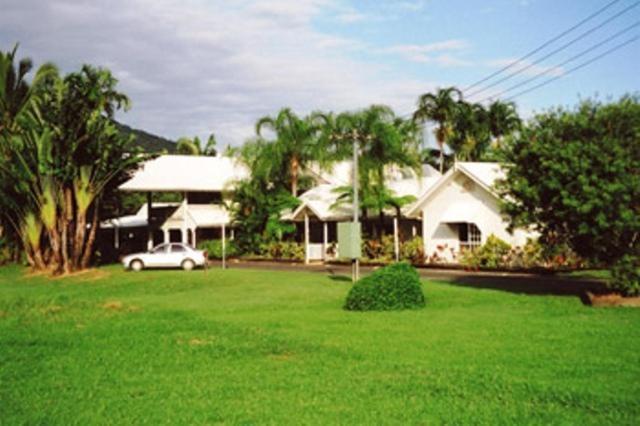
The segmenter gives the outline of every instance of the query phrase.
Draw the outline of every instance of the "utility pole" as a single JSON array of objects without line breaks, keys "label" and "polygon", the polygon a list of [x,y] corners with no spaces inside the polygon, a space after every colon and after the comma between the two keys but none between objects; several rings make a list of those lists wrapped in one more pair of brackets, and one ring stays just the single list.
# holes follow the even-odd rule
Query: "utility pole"
[{"label": "utility pole", "polygon": [[[354,226],[357,227],[359,222],[358,213],[359,208],[358,195],[358,134],[356,129],[353,132],[353,218]],[[352,261],[352,281],[355,282],[359,279],[359,259],[355,257]]]}]

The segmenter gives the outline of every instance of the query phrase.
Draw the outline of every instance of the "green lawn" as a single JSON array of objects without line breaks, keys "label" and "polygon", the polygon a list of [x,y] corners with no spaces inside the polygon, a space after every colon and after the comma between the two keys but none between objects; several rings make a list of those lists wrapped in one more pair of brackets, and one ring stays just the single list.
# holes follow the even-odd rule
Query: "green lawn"
[{"label": "green lawn", "polygon": [[113,266],[66,279],[48,280],[42,277],[28,277],[17,267],[0,268],[0,424],[61,424],[290,423],[301,424],[353,423],[615,424],[640,424],[640,309],[595,309],[583,306],[577,297],[533,296],[425,282],[427,308],[417,311],[378,313],[350,313],[340,309],[350,284],[317,273],[267,272],[242,270],[177,271],[127,273]]}]

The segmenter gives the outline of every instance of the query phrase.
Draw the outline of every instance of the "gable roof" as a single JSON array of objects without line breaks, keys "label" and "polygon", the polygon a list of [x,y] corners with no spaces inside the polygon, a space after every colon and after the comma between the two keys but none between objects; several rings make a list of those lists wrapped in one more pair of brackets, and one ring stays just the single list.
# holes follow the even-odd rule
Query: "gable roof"
[{"label": "gable roof", "polygon": [[248,177],[249,173],[247,168],[235,159],[228,157],[217,156],[213,157],[209,156],[163,155],[144,163],[131,179],[121,185],[119,189],[123,191],[190,192],[217,192],[232,189],[235,181]]},{"label": "gable roof", "polygon": [[[334,176],[335,180],[331,183],[323,183],[312,188],[299,196],[301,203],[294,211],[289,211],[282,215],[283,220],[300,220],[300,215],[308,208],[317,218],[323,221],[332,220],[349,220],[353,215],[351,203],[344,203],[336,204],[340,195],[338,188],[345,186],[350,184],[351,163],[345,162],[340,162],[337,167],[343,172],[339,177]],[[440,179],[440,173],[430,166],[425,165],[422,176],[418,176],[411,169],[389,168],[386,172],[386,185],[398,196],[412,195],[416,198]],[[403,207],[402,211],[407,211],[411,205]],[[344,173],[346,163],[348,167],[348,172]]]},{"label": "gable roof", "polygon": [[442,187],[453,179],[455,175],[462,173],[474,181],[493,196],[499,198],[495,191],[494,186],[497,180],[504,178],[505,174],[499,163],[491,162],[456,162],[453,167],[425,192],[419,198],[407,211],[407,216],[417,216],[428,199]]}]

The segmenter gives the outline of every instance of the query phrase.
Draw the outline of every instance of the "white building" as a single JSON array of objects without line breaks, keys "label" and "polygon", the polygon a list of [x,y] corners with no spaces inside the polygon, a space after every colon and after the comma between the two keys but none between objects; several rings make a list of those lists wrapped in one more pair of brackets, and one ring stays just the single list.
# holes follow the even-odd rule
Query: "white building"
[{"label": "white building", "polygon": [[[147,204],[141,207],[136,214],[112,219],[102,223],[101,228],[108,230],[112,229],[115,249],[119,249],[123,233],[139,240],[141,234],[146,235],[146,244],[148,248],[163,242],[183,242],[195,246],[200,239],[220,238],[230,224],[230,216],[225,204],[229,199],[229,193],[233,191],[236,182],[250,176],[245,166],[233,158],[218,156],[200,156],[164,155],[145,162],[132,178],[118,187],[122,191],[147,193]],[[152,193],[182,193],[182,201],[177,203],[153,203]]]},{"label": "white building", "polygon": [[505,176],[498,163],[457,162],[437,183],[429,188],[413,205],[407,212],[408,216],[420,218],[422,222],[422,233],[425,249],[425,254],[428,259],[449,262],[455,262],[461,250],[483,244],[489,235],[493,234],[513,246],[522,246],[533,234],[524,230],[515,230],[513,234],[507,231],[508,223],[500,213],[500,198],[495,189],[496,181]]},{"label": "white building", "polygon": [[[336,255],[337,233],[337,222],[352,221],[353,210],[350,202],[339,202],[341,188],[348,187],[352,184],[352,162],[345,161],[334,164],[329,170],[312,169],[311,173],[320,183],[299,196],[301,203],[294,211],[286,212],[281,218],[301,225],[300,235],[305,247],[305,261],[330,259]],[[441,178],[441,174],[431,166],[425,165],[420,175],[408,168],[389,167],[385,172],[386,185],[397,197],[410,196],[417,198],[437,182]],[[397,241],[409,239],[419,234],[419,221],[406,215],[407,211],[411,208],[411,203],[401,209],[401,217],[397,218],[397,212],[390,209],[385,212],[388,227]],[[376,215],[369,217],[369,222],[378,221],[378,213],[370,212]]]},{"label": "white building", "polygon": [[[387,186],[398,196],[412,195],[418,200],[402,208],[400,212],[390,210],[385,212],[384,232],[393,233],[397,252],[399,243],[419,235],[423,236],[426,259],[455,263],[461,250],[483,244],[489,235],[493,234],[514,246],[521,246],[534,234],[518,229],[511,235],[507,230],[508,225],[500,213],[500,199],[494,188],[495,182],[504,175],[497,163],[458,162],[443,176],[430,166],[424,166],[421,175],[407,168],[389,167],[385,172]],[[227,157],[165,155],[146,162],[131,179],[120,186],[120,190],[147,193],[147,203],[133,215],[116,218],[103,222],[101,228],[107,232],[118,251],[122,240],[135,241],[138,249],[160,243],[180,241],[194,246],[203,239],[218,239],[230,228],[231,219],[227,208],[235,183],[250,176],[248,169],[235,159]],[[309,173],[317,185],[299,196],[301,203],[294,211],[283,212],[282,219],[294,222],[298,228],[297,239],[305,244],[305,260],[327,260],[335,255],[337,239],[337,222],[353,220],[352,204],[338,200],[341,189],[352,184],[352,163],[347,161],[338,163],[326,170],[311,165]],[[182,201],[170,203],[152,203],[152,194],[158,192],[182,193]],[[364,227],[374,224],[378,218],[377,214],[364,222]]]}]

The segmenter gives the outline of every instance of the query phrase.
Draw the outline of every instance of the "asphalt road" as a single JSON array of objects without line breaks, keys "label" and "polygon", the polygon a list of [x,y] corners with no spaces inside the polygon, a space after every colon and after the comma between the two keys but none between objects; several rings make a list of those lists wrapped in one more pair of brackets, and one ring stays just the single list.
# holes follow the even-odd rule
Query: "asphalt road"
[{"label": "asphalt road", "polygon": [[[422,278],[438,281],[460,286],[505,291],[519,294],[544,295],[577,296],[584,300],[587,291],[594,293],[601,293],[606,291],[604,283],[598,280],[574,278],[551,274],[506,273],[500,272],[472,272],[461,270],[430,268],[417,268]],[[228,268],[239,269],[250,269],[270,271],[304,271],[321,273],[329,275],[333,279],[350,283],[351,279],[351,265],[336,265],[314,264],[306,265],[299,263],[260,261],[241,261],[233,260],[227,263]],[[366,266],[361,266],[361,274],[369,273],[376,267]],[[221,267],[219,260],[210,263],[210,268]]]}]

